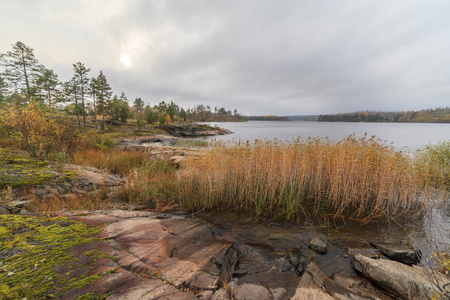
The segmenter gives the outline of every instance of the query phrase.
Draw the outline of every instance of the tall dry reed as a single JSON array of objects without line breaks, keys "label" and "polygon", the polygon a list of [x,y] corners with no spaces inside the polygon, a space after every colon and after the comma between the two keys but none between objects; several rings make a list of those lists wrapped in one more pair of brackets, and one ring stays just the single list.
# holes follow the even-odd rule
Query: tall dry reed
[{"label": "tall dry reed", "polygon": [[260,216],[281,217],[291,220],[320,212],[327,212],[339,217],[343,216],[361,219],[369,219],[384,216],[397,216],[418,213],[427,206],[427,182],[416,171],[411,157],[400,152],[374,138],[357,138],[351,136],[337,143],[326,139],[294,140],[285,144],[275,141],[257,141],[253,143],[242,143],[232,146],[221,144],[214,146],[199,158],[190,158],[179,173],[179,201],[191,208],[228,209],[242,210]]}]

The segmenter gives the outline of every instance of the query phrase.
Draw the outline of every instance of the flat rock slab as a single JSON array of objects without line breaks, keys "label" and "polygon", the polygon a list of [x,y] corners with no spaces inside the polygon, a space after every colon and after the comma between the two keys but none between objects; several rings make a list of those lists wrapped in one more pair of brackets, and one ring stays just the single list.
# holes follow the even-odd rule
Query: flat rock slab
[{"label": "flat rock slab", "polygon": [[[70,289],[65,292],[64,297],[71,299],[93,292],[108,295],[108,299],[228,299],[310,299],[391,299],[379,294],[366,279],[338,274],[328,276],[320,267],[322,263],[310,261],[303,276],[299,276],[295,266],[286,257],[290,250],[282,252],[273,244],[286,243],[293,245],[303,245],[303,250],[297,249],[298,253],[309,251],[307,242],[313,237],[300,235],[284,236],[280,229],[271,228],[271,234],[265,238],[263,232],[252,225],[247,226],[253,229],[253,235],[242,226],[228,228],[224,225],[209,222],[203,219],[181,215],[163,214],[141,211],[125,211],[118,210],[109,212],[99,211],[91,212],[87,211],[59,212],[54,214],[95,226],[102,225],[101,241],[97,244],[74,249],[73,254],[82,262],[83,253],[96,249],[100,254],[95,262],[91,259],[85,268],[92,268],[95,274],[109,274],[79,290]],[[318,259],[328,259],[333,253],[318,256]],[[291,241],[294,237],[302,242]]]},{"label": "flat rock slab", "polygon": [[419,263],[421,259],[422,255],[421,250],[415,250],[414,248],[404,244],[377,243],[369,243],[373,246],[379,250],[385,255],[391,259],[410,265]]}]

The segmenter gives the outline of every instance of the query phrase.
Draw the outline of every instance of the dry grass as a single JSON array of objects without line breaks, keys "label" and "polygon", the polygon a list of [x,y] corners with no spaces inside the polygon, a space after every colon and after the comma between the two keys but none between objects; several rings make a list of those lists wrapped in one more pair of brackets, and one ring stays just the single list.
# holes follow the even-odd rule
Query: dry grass
[{"label": "dry grass", "polygon": [[132,171],[128,174],[127,181],[119,190],[118,195],[119,200],[129,203],[134,203],[161,211],[174,206],[174,202],[173,200],[178,190],[178,183],[176,179],[176,169],[166,161],[153,161],[147,165],[136,169]]},{"label": "dry grass", "polygon": [[417,171],[420,172],[421,176],[429,179],[432,185],[439,189],[450,189],[450,142],[446,142],[435,145],[431,145],[422,150],[417,152],[415,158],[415,163]]},{"label": "dry grass", "polygon": [[372,137],[359,139],[351,136],[337,143],[324,139],[295,140],[289,143],[281,143],[274,141],[258,141],[254,144],[244,143],[231,147],[224,144],[214,146],[199,159],[192,158],[187,161],[180,175],[179,201],[191,208],[228,209],[242,210],[257,216],[281,217],[288,220],[294,220],[304,216],[324,212],[330,213],[336,217],[342,216],[360,219],[370,219],[385,216],[390,217],[420,213],[427,206],[431,190],[427,188],[429,182],[416,171],[412,158],[397,151]]},{"label": "dry grass", "polygon": [[108,199],[109,190],[105,187],[101,187],[95,192],[73,195],[73,194],[62,196],[49,197],[39,200],[37,198],[34,194],[34,190],[32,188],[28,193],[28,199],[34,200],[30,206],[30,210],[42,212],[59,211],[82,210],[98,210],[107,209],[113,207],[113,204]]},{"label": "dry grass", "polygon": [[147,164],[149,160],[148,156],[144,153],[129,151],[115,151],[96,149],[88,149],[76,152],[73,156],[72,163],[80,165],[94,167],[105,170],[109,172],[124,176],[129,174],[133,170]]}]

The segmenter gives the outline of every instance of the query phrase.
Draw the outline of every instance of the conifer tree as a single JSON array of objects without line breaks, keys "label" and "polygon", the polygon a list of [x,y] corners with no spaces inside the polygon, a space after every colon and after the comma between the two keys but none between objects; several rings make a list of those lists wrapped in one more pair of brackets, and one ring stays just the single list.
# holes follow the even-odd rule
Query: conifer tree
[{"label": "conifer tree", "polygon": [[52,95],[54,95],[57,91],[57,87],[59,83],[58,77],[57,74],[55,74],[53,70],[45,68],[42,72],[38,77],[36,81],[37,86],[45,91],[48,102],[49,107],[53,106],[52,105]]},{"label": "conifer tree", "polygon": [[36,90],[35,82],[39,74],[41,73],[43,66],[39,64],[33,53],[33,49],[19,41],[17,43],[12,45],[12,51],[8,51],[4,54],[0,54],[0,62],[5,68],[4,74],[5,79],[16,85],[24,92],[27,102],[35,94]]},{"label": "conifer tree", "polygon": [[105,128],[105,107],[110,98],[112,94],[111,92],[111,88],[108,83],[105,76],[103,74],[101,70],[100,73],[98,77],[97,78],[98,89],[97,94],[98,103],[102,111],[102,130],[106,129]]},{"label": "conifer tree", "polygon": [[90,80],[88,88],[89,92],[92,96],[93,100],[94,121],[95,125],[95,129],[97,129],[97,121],[96,117],[97,113],[96,106],[96,96],[99,90],[98,83],[97,79],[93,77]]},{"label": "conifer tree", "polygon": [[85,105],[84,96],[85,86],[88,84],[89,80],[87,77],[87,74],[90,70],[90,68],[86,68],[83,63],[79,62],[75,63],[77,64],[73,64],[74,76],[75,82],[79,85],[81,93],[81,104],[83,116],[83,123],[85,127],[86,125],[86,120]]}]

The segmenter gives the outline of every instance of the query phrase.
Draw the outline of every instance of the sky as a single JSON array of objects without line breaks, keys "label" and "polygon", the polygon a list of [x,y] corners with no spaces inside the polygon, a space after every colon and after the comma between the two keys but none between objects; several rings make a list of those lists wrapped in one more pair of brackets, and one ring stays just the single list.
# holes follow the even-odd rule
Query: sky
[{"label": "sky", "polygon": [[346,1],[326,0],[244,0],[157,0],[0,0],[0,53],[5,53],[19,40],[34,49],[35,56],[46,68],[53,69],[64,82],[73,76],[72,63],[81,62],[91,69],[90,76],[97,77],[101,69],[116,95],[124,91],[131,103],[137,96],[152,106],[162,101],[173,101],[185,109],[200,104],[237,111],[245,115],[302,115],[340,113],[367,110],[391,111],[416,110],[450,106],[450,1],[380,0],[350,0]]}]

